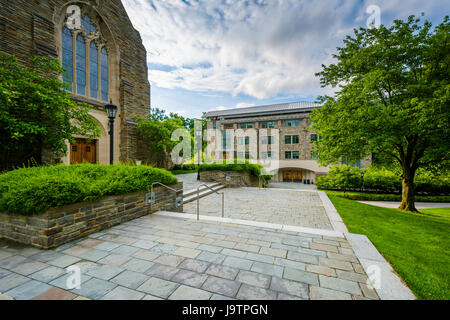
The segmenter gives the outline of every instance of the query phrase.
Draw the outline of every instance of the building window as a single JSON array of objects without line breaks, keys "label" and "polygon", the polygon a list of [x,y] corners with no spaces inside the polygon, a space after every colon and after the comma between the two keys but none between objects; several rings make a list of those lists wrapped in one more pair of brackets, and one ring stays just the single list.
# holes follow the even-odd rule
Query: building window
[{"label": "building window", "polygon": [[261,128],[275,128],[275,122],[273,121],[270,121],[266,122],[261,122]]},{"label": "building window", "polygon": [[237,154],[237,158],[239,159],[243,159],[248,160],[250,159],[250,152],[238,152]]},{"label": "building window", "polygon": [[342,162],[343,165],[347,165],[353,167],[361,168],[361,160],[356,160],[358,161],[352,162],[348,161],[345,157],[344,159],[343,157]]},{"label": "building window", "polygon": [[299,159],[299,151],[293,151],[292,154],[292,159]]},{"label": "building window", "polygon": [[261,143],[265,145],[268,144],[268,145],[272,145],[274,142],[274,137],[272,136],[262,136],[261,139]]},{"label": "building window", "polygon": [[317,134],[311,134],[311,140],[312,142],[317,141]]},{"label": "building window", "polygon": [[98,64],[98,50],[97,46],[93,40],[90,45],[90,51],[89,49],[90,55],[90,96],[95,99],[98,99]]},{"label": "building window", "polygon": [[269,151],[270,152],[261,152],[261,158],[264,159],[273,159],[273,152]]},{"label": "building window", "polygon": [[253,128],[253,123],[241,123],[240,126],[241,129]]},{"label": "building window", "polygon": [[286,120],[285,122],[285,126],[288,127],[298,127],[299,125],[299,120]]},{"label": "building window", "polygon": [[285,154],[285,159],[292,159],[292,152],[290,151],[286,151]]},{"label": "building window", "polygon": [[76,82],[77,94],[82,95],[86,95],[86,44],[83,36],[79,33],[76,40]]},{"label": "building window", "polygon": [[69,86],[65,89],[71,92],[73,91],[73,37],[71,32],[66,26],[63,30],[62,39],[62,66],[65,70],[63,76],[63,82]]},{"label": "building window", "polygon": [[213,129],[216,129],[217,125],[216,121],[213,121]]},{"label": "building window", "polygon": [[109,84],[108,59],[108,54],[105,48],[102,48],[101,53],[101,97],[103,101],[108,101],[109,91]]},{"label": "building window", "polygon": [[285,138],[285,144],[298,144],[299,142],[299,135],[286,135]]},{"label": "building window", "polygon": [[249,145],[250,139],[249,137],[238,137],[238,144],[241,145]]},{"label": "building window", "polygon": [[81,20],[81,24],[82,28],[73,32],[64,26],[62,33],[62,66],[65,70],[63,76],[63,82],[68,85],[68,91],[95,99],[100,99],[104,101],[109,101],[109,60],[108,53],[101,35],[96,26],[92,22],[89,16],[85,15]]},{"label": "building window", "polygon": [[228,133],[227,135],[227,130],[222,130],[222,149],[225,150],[231,150],[231,136],[230,138]]}]

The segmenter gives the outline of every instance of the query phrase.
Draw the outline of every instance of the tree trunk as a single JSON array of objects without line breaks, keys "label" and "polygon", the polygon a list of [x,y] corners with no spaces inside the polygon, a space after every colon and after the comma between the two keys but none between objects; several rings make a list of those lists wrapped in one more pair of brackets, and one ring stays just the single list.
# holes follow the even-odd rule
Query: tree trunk
[{"label": "tree trunk", "polygon": [[402,200],[399,209],[402,210],[413,212],[418,212],[415,206],[414,182],[414,177],[415,171],[411,169],[405,169],[403,170],[402,181]]}]

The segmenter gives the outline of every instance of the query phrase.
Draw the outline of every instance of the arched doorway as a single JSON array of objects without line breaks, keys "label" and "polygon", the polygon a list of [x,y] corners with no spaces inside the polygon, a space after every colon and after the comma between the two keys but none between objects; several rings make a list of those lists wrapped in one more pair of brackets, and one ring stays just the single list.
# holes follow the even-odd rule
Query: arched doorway
[{"label": "arched doorway", "polygon": [[73,164],[86,163],[90,163],[94,164],[97,163],[97,140],[93,140],[89,141],[88,139],[82,138],[76,138],[74,143],[70,144],[70,163]]}]

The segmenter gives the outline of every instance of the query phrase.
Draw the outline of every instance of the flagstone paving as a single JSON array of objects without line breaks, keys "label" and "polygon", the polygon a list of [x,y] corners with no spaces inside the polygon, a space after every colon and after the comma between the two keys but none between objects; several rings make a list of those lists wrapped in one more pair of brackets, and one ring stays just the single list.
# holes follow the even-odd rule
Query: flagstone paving
[{"label": "flagstone paving", "polygon": [[[142,299],[146,300],[167,299],[240,299],[378,299],[377,293],[366,285],[367,277],[346,238],[327,237],[311,234],[280,231],[249,226],[200,221],[155,215],[150,215],[120,225],[49,251],[43,251],[32,248],[12,248],[4,244],[0,245],[0,299],[11,297],[15,299],[92,299],[112,300],[117,299]],[[69,290],[66,283],[69,275],[64,268],[72,265],[80,267],[82,274],[81,288]]]},{"label": "flagstone paving", "polygon": [[[252,188],[222,189],[225,194],[224,217],[229,218],[277,224],[312,228],[330,230],[334,230],[317,191],[285,190],[270,188],[266,189]],[[216,194],[212,194],[200,199],[200,215],[220,217],[222,214],[221,201],[221,195]],[[184,213],[197,214],[197,201],[184,204]]]}]

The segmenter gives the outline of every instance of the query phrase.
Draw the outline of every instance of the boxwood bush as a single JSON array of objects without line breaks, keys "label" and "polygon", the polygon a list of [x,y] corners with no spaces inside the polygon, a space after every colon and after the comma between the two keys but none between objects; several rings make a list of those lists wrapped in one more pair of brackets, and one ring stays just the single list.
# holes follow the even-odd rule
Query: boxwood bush
[{"label": "boxwood bush", "polygon": [[65,165],[25,168],[14,170],[0,175],[0,212],[28,215],[44,212],[53,207],[60,207],[74,203],[97,200],[108,196],[124,194],[150,189],[153,182],[160,182],[166,184],[176,183],[177,179],[168,171],[145,166],[113,165],[80,164],[69,166]]},{"label": "boxwood bush", "polygon": [[[361,169],[344,165],[332,167],[327,176],[317,177],[317,188],[327,190],[343,190],[341,191],[355,190],[359,191],[361,188]],[[402,190],[401,179],[401,174],[385,168],[370,167],[364,170],[364,185],[365,191],[370,191],[382,193],[398,193]],[[424,170],[420,170],[416,173],[415,182],[415,188],[416,194],[425,194],[450,195],[450,179],[448,175],[444,174],[439,175],[433,174]]]}]

